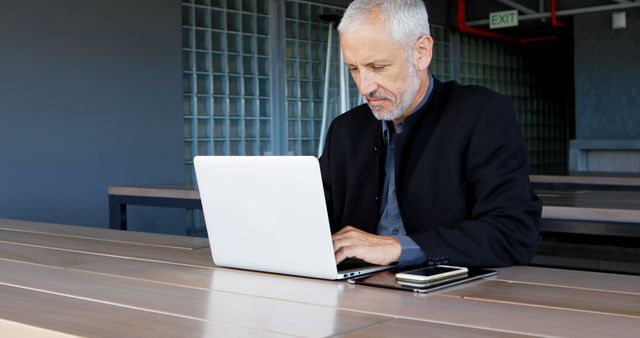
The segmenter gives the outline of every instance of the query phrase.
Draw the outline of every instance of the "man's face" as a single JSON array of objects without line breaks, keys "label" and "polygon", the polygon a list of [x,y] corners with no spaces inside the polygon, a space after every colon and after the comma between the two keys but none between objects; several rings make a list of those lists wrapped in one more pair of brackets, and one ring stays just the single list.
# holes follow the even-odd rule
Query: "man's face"
[{"label": "man's face", "polygon": [[390,121],[405,117],[416,107],[419,101],[416,95],[421,86],[421,78],[412,60],[403,46],[393,39],[392,35],[384,25],[376,22],[377,18],[369,18],[356,32],[346,32],[341,34],[340,41],[346,63],[359,90],[360,94],[364,96],[374,115],[377,119]]}]

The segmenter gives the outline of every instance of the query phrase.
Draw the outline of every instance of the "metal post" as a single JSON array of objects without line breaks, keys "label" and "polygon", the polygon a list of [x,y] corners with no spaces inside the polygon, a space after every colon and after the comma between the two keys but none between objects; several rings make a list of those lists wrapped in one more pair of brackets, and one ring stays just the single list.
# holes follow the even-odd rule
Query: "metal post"
[{"label": "metal post", "polygon": [[329,80],[331,60],[331,50],[333,31],[333,22],[329,22],[328,29],[328,37],[326,57],[325,73],[324,86],[323,97],[322,116],[322,120],[317,155],[319,157],[321,156],[324,147],[326,130],[327,126],[328,112],[328,102]]},{"label": "metal post", "polygon": [[344,56],[340,48],[340,61],[339,65],[340,73],[340,113],[346,112],[349,107],[349,95],[347,85],[347,79],[346,68],[344,62]]},{"label": "metal post", "polygon": [[270,34],[269,38],[270,50],[270,75],[271,97],[272,135],[272,150],[274,155],[285,155],[287,152],[287,138],[286,133],[287,129],[286,102],[286,95],[284,89],[286,85],[285,76],[280,74],[286,74],[285,55],[284,56],[285,44],[285,36],[284,21],[285,19],[284,0],[272,0],[269,2],[270,20]]}]

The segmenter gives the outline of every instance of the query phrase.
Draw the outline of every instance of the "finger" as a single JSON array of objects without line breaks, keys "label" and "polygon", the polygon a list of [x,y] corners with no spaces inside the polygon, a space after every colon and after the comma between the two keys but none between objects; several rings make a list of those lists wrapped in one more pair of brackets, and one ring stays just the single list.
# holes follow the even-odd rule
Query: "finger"
[{"label": "finger", "polygon": [[337,264],[341,263],[343,260],[347,258],[344,252],[345,251],[341,249],[336,251],[335,250],[335,254],[336,264]]},{"label": "finger", "polygon": [[354,239],[358,238],[358,236],[350,233],[348,233],[344,234],[336,235],[332,236],[332,241],[336,242],[337,241],[342,241],[347,240]]},{"label": "finger", "polygon": [[344,227],[334,234],[338,234],[336,235],[347,233],[351,231],[358,230],[358,229],[353,227],[353,226],[348,225]]},{"label": "finger", "polygon": [[355,241],[351,238],[346,238],[342,237],[344,238],[333,239],[334,252],[336,252],[345,247],[352,246],[356,245],[356,241]]},{"label": "finger", "polygon": [[360,253],[360,252],[362,248],[360,248],[353,246],[348,246],[342,248],[335,253],[336,258],[336,262],[340,262],[347,258],[352,258],[365,259]]},{"label": "finger", "polygon": [[352,228],[347,230],[344,229],[339,232],[332,235],[332,239],[337,239],[352,238],[357,239],[366,240],[367,237],[376,236],[355,228]]},{"label": "finger", "polygon": [[333,235],[332,240],[334,247],[334,251],[342,247],[349,246],[366,246],[369,241],[367,237],[367,233],[348,232],[344,234],[338,235]]},{"label": "finger", "polygon": [[333,241],[348,239],[351,238],[357,238],[358,236],[358,234],[350,231],[343,233],[337,233],[331,236]]}]

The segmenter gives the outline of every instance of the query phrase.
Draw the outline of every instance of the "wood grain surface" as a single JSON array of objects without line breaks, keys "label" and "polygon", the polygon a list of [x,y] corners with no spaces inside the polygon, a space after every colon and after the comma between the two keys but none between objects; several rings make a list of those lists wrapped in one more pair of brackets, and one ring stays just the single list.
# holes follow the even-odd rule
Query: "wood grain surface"
[{"label": "wood grain surface", "polygon": [[317,337],[332,336],[361,337],[468,337],[541,336],[585,337],[636,337],[640,329],[640,276],[635,276],[529,267],[499,268],[497,277],[473,282],[425,295],[347,283],[224,268],[213,265],[208,247],[188,248],[186,240],[154,235],[151,244],[144,235],[140,242],[119,239],[120,231],[108,230],[103,239],[97,232],[87,233],[73,227],[32,223],[27,230],[0,228],[0,317],[0,330],[24,335],[133,336],[183,337],[187,336],[252,337],[289,336]]}]

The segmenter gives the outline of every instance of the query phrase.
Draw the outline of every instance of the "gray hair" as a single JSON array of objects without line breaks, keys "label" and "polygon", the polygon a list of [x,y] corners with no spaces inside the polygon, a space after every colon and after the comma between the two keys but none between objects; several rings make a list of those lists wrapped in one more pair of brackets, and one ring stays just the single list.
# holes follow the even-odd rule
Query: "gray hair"
[{"label": "gray hair", "polygon": [[412,48],[421,36],[430,35],[428,16],[423,0],[355,0],[347,8],[337,29],[341,34],[345,32],[352,32],[358,29],[373,9],[378,8],[381,21],[386,24],[390,31],[393,38],[400,43],[408,50]]}]

